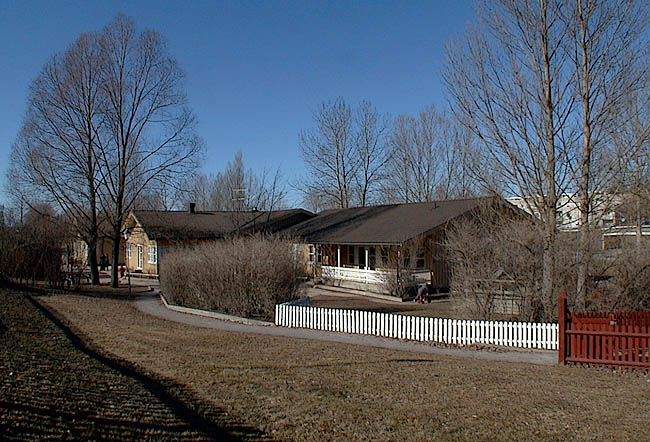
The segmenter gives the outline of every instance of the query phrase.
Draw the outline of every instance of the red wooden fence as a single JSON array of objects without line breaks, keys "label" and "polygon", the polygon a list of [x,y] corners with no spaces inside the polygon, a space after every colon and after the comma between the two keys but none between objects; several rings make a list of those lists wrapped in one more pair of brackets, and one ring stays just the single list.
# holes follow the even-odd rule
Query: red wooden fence
[{"label": "red wooden fence", "polygon": [[581,313],[570,313],[567,308],[566,292],[559,299],[559,342],[558,363],[563,364],[570,363],[593,364],[609,366],[620,366],[634,368],[650,368],[650,312]]}]

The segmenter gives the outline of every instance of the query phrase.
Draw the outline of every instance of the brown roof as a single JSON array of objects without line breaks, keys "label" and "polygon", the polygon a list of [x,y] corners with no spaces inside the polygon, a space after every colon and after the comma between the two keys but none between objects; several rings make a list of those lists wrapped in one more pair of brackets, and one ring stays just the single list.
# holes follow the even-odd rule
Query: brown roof
[{"label": "brown roof", "polygon": [[251,233],[259,231],[276,232],[315,216],[314,214],[302,209],[288,209],[290,210],[266,211],[243,211],[239,212],[223,211],[206,212],[172,211],[159,211],[137,210],[132,213],[146,233],[150,239],[168,239],[172,240],[221,238],[229,234],[237,232]]},{"label": "brown roof", "polygon": [[287,233],[310,243],[349,244],[399,244],[433,230],[458,217],[484,205],[494,203],[494,197],[437,201],[421,203],[397,204],[355,208],[326,210],[313,218],[287,229]]}]

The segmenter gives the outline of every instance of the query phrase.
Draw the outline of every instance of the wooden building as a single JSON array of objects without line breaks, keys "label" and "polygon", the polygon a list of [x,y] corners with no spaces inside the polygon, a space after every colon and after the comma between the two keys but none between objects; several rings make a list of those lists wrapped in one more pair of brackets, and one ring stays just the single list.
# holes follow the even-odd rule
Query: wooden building
[{"label": "wooden building", "polygon": [[210,241],[215,241],[231,236],[261,232],[274,233],[316,216],[304,209],[295,209],[271,211],[196,211],[191,203],[189,211],[158,211],[138,210],[131,212],[126,221],[124,228],[126,239],[125,249],[127,270],[133,274],[157,278],[160,273],[160,266],[165,256],[171,249]]},{"label": "wooden building", "polygon": [[451,270],[443,245],[447,228],[451,223],[464,217],[481,216],[482,210],[495,206],[504,212],[517,213],[521,211],[499,197],[477,198],[375,206],[370,207],[327,210],[289,229],[289,234],[302,241],[313,276],[331,284],[379,292],[390,292],[391,278],[408,278],[411,284],[429,283],[432,290],[443,291],[449,290]]}]

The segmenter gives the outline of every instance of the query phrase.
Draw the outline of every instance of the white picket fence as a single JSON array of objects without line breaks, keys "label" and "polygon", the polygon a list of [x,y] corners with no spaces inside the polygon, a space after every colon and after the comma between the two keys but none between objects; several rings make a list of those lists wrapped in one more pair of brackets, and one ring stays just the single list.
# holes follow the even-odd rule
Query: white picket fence
[{"label": "white picket fence", "polygon": [[469,345],[477,343],[524,348],[558,350],[558,323],[538,323],[450,319],[400,315],[391,313],[383,313],[355,310],[309,307],[284,304],[278,304],[276,307],[275,324],[279,326],[371,335],[402,339],[462,345]]}]

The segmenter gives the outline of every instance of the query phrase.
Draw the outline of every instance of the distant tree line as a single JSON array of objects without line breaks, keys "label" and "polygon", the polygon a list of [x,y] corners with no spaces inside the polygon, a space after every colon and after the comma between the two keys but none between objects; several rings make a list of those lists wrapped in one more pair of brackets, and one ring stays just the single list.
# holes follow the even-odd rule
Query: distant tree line
[{"label": "distant tree line", "polygon": [[287,189],[281,172],[279,168],[273,172],[266,170],[259,173],[245,167],[242,152],[238,151],[222,172],[212,175],[195,174],[183,183],[183,187],[176,198],[186,206],[191,202],[196,203],[199,210],[222,211],[275,210],[285,208],[287,204]]},{"label": "distant tree line", "polygon": [[308,173],[300,179],[296,187],[302,192],[305,205],[315,211],[327,208],[343,208],[376,204],[420,202],[476,195],[481,190],[473,177],[470,163],[475,143],[473,135],[446,113],[439,111],[432,105],[419,112],[416,116],[400,115],[394,118],[381,114],[369,101],[363,101],[356,108],[350,105],[340,96],[333,101],[324,101],[313,111],[314,127],[300,132],[299,141],[302,156]]}]

